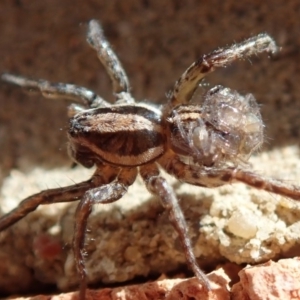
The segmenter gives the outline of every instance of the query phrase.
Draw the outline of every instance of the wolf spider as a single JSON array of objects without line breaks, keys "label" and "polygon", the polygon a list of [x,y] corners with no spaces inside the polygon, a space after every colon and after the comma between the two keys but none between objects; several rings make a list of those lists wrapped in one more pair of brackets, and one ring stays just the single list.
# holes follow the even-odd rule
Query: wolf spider
[{"label": "wolf spider", "polygon": [[252,94],[242,95],[235,91],[221,86],[214,87],[205,93],[201,101],[191,102],[192,97],[203,77],[217,68],[225,67],[237,59],[244,59],[262,52],[275,53],[278,49],[273,39],[266,34],[260,34],[228,47],[221,48],[203,56],[186,70],[176,83],[168,97],[168,101],[160,109],[152,105],[144,103],[136,103],[130,92],[129,81],[118,59],[103,34],[100,24],[95,20],[91,20],[88,25],[87,41],[96,52],[112,81],[115,104],[110,104],[92,91],[76,85],[60,83],[54,84],[44,80],[33,80],[6,73],[2,75],[2,80],[32,90],[39,90],[46,98],[64,98],[83,102],[84,106],[74,104],[69,107],[69,126],[68,135],[70,156],[78,163],[88,168],[96,165],[96,171],[89,180],[66,187],[46,190],[26,198],[12,211],[0,218],[0,231],[9,227],[33,211],[40,205],[62,202],[79,201],[75,216],[73,247],[76,266],[80,277],[80,299],[84,298],[87,285],[87,278],[83,250],[88,218],[95,203],[109,203],[120,200],[139,173],[149,191],[160,198],[163,207],[168,211],[170,220],[180,239],[188,265],[205,288],[211,289],[208,279],[198,266],[192,247],[184,217],[173,189],[160,174],[159,167],[179,180],[191,184],[211,188],[234,182],[242,182],[250,186],[294,199],[300,200],[300,187],[289,186],[280,181],[266,178],[246,169],[246,162],[251,154],[260,147],[263,141],[263,124],[257,103]]}]

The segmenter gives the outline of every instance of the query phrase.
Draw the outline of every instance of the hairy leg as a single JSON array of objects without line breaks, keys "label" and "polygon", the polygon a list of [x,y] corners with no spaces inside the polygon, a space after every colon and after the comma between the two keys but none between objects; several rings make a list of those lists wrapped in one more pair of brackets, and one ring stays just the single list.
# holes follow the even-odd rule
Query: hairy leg
[{"label": "hairy leg", "polygon": [[140,171],[141,175],[144,180],[147,187],[149,191],[160,198],[162,205],[167,211],[169,215],[169,219],[177,233],[181,242],[185,256],[187,260],[188,266],[191,268],[195,275],[197,277],[207,290],[211,290],[210,284],[205,274],[202,272],[197,263],[188,234],[187,226],[181,209],[179,205],[178,200],[173,189],[167,182],[163,177],[159,176],[159,171],[156,165],[152,164],[153,165],[147,165],[140,167]]},{"label": "hairy leg", "polygon": [[46,190],[31,196],[23,200],[15,209],[4,215],[0,219],[0,231],[4,230],[12,225],[17,222],[31,212],[37,209],[39,205],[49,204],[63,202],[70,202],[78,200],[82,197],[87,190],[94,187],[92,179],[89,180],[81,183],[79,183],[71,186],[53,189]]},{"label": "hairy leg", "polygon": [[92,210],[93,204],[102,204],[111,203],[116,201],[123,197],[127,190],[128,186],[132,184],[135,180],[137,175],[137,169],[133,168],[131,169],[127,168],[121,170],[116,181],[95,188],[87,191],[84,195],[77,208],[75,215],[75,224],[73,242],[73,246],[75,261],[80,280],[80,284],[79,299],[85,299],[85,293],[87,285],[87,275],[85,266],[84,261],[84,248],[85,236],[87,225],[88,218]]},{"label": "hairy leg", "polygon": [[0,231],[4,230],[12,225],[17,222],[31,212],[37,209],[39,205],[44,205],[63,202],[71,202],[80,200],[87,190],[92,189],[103,184],[109,183],[114,180],[119,172],[119,168],[114,167],[104,164],[99,164],[98,168],[90,179],[77,184],[65,187],[51,189],[45,190],[33,195],[28,197],[19,203],[19,204],[15,209],[4,215],[0,219]]},{"label": "hairy leg", "polygon": [[40,91],[45,98],[60,99],[67,99],[78,102],[82,102],[88,107],[107,107],[111,105],[103,99],[92,91],[82,87],[76,85],[63,83],[52,83],[48,81],[40,79],[38,80],[29,79],[24,77],[7,73],[3,73],[1,76],[1,79],[6,82],[17,85],[30,91]]},{"label": "hairy leg", "polygon": [[212,188],[213,187],[217,187],[225,184],[237,182],[242,182],[257,189],[261,189],[269,192],[287,197],[296,200],[300,200],[300,187],[295,185],[289,185],[282,181],[265,177],[253,172],[240,168],[230,167],[224,168],[202,167],[182,162],[178,156],[172,153],[168,153],[164,157],[159,159],[160,164],[168,173],[173,175],[178,179],[184,182],[200,186]]},{"label": "hairy leg", "polygon": [[134,99],[131,97],[130,92],[129,81],[125,72],[121,64],[116,55],[112,50],[110,45],[104,36],[103,31],[99,22],[95,20],[91,20],[88,25],[87,40],[91,47],[96,51],[101,62],[105,68],[112,81],[113,87],[113,93],[116,94],[117,101],[121,102],[130,103],[134,103]]},{"label": "hairy leg", "polygon": [[170,101],[169,105],[172,107],[182,104],[186,104],[191,99],[201,80],[209,73],[218,68],[225,67],[237,59],[241,59],[256,55],[262,52],[272,53],[272,54],[278,51],[278,47],[276,45],[274,40],[267,34],[259,34],[259,35],[252,37],[241,42],[228,47],[218,49],[206,55],[204,55],[190,66],[182,75],[176,83],[170,96]]}]

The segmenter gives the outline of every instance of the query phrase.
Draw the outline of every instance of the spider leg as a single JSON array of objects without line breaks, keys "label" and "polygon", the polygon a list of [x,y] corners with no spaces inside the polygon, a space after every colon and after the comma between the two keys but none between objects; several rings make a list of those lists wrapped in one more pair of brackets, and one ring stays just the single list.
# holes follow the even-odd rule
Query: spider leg
[{"label": "spider leg", "polygon": [[96,51],[101,62],[105,68],[112,81],[113,87],[113,91],[116,95],[117,102],[131,103],[135,102],[130,93],[129,81],[125,72],[121,64],[116,55],[112,50],[110,45],[104,36],[103,31],[99,22],[95,20],[91,20],[88,25],[87,40],[91,47]]},{"label": "spider leg", "polygon": [[98,168],[90,179],[74,185],[64,187],[45,190],[33,195],[28,197],[19,203],[17,207],[8,213],[0,217],[0,232],[4,230],[9,227],[23,218],[28,214],[33,211],[37,209],[39,205],[43,205],[64,202],[70,202],[80,200],[87,190],[91,189],[105,183],[113,181],[116,177],[119,171],[119,168],[113,167],[103,163],[104,164],[98,163]]},{"label": "spider leg", "polygon": [[194,185],[211,188],[221,186],[231,181],[227,179],[228,173],[228,169],[222,170],[223,169],[207,168],[201,166],[190,164],[185,163],[181,160],[179,156],[170,151],[158,160],[158,162],[166,172],[172,175],[180,181]]},{"label": "spider leg", "polygon": [[272,54],[277,52],[279,50],[274,41],[268,34],[259,34],[259,35],[252,37],[241,42],[228,47],[218,49],[206,55],[204,55],[190,66],[182,75],[176,83],[170,96],[170,106],[174,107],[178,105],[187,103],[191,99],[201,80],[209,73],[218,68],[225,67],[231,63],[238,59],[243,59],[263,52],[267,52]]},{"label": "spider leg", "polygon": [[289,185],[282,181],[274,179],[261,176],[258,174],[241,169],[236,169],[231,171],[232,180],[235,180],[246,184],[255,188],[264,190],[276,194],[290,198],[294,200],[300,200],[300,187],[295,185]]},{"label": "spider leg", "polygon": [[198,265],[193,251],[190,239],[188,235],[187,226],[181,209],[179,205],[178,200],[173,189],[167,182],[163,177],[159,176],[159,170],[155,164],[140,166],[140,173],[145,182],[147,187],[150,192],[156,195],[160,198],[162,205],[168,212],[170,221],[177,233],[181,242],[187,262],[189,266],[193,271],[195,275],[200,281],[209,291],[211,288],[210,284],[205,274],[201,270]]},{"label": "spider leg", "polygon": [[91,178],[90,180],[80,183],[66,187],[59,188],[46,190],[31,196],[23,200],[15,209],[4,215],[0,219],[0,232],[17,222],[31,212],[37,209],[39,205],[49,204],[61,202],[70,202],[78,200],[82,197],[87,190],[95,186]]},{"label": "spider leg", "polygon": [[287,184],[282,181],[261,176],[261,175],[239,168],[231,167],[233,168],[224,168],[220,169],[214,168],[206,168],[193,165],[189,165],[182,162],[176,154],[168,154],[164,160],[160,158],[159,163],[168,173],[173,175],[178,179],[184,182],[205,187],[215,187],[230,183],[238,182],[242,182],[257,189],[261,189],[272,193],[287,197],[296,200],[300,201],[300,186],[292,185]]},{"label": "spider leg", "polygon": [[35,80],[7,73],[3,73],[1,76],[1,79],[6,82],[22,87],[31,91],[40,91],[45,98],[60,99],[67,99],[78,102],[82,102],[88,107],[94,108],[97,107],[107,107],[111,105],[103,99],[92,91],[82,87],[76,85],[63,83],[52,83],[48,81],[44,80]]},{"label": "spider leg", "polygon": [[120,172],[116,181],[95,188],[90,190],[86,191],[76,210],[75,217],[75,224],[73,242],[73,247],[76,266],[80,277],[80,284],[79,299],[85,299],[85,294],[87,285],[86,280],[87,275],[85,266],[84,261],[84,248],[85,236],[87,225],[87,221],[92,209],[93,204],[102,204],[111,203],[116,201],[123,197],[123,195],[127,192],[127,188],[135,181],[137,174],[137,168],[123,168]]}]

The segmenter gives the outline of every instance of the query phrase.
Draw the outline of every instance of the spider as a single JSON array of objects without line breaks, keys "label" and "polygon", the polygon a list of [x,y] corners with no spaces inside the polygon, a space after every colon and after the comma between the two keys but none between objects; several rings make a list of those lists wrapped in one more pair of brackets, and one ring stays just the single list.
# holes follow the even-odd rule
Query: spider
[{"label": "spider", "polygon": [[273,39],[268,34],[260,34],[228,47],[218,49],[202,57],[191,65],[181,76],[168,96],[167,102],[159,108],[146,103],[136,103],[130,92],[129,82],[125,72],[118,59],[105,38],[100,24],[95,19],[88,23],[87,42],[96,51],[112,82],[115,104],[110,104],[92,91],[85,88],[71,84],[58,83],[54,84],[44,80],[34,80],[6,73],[2,74],[2,80],[32,90],[40,91],[46,98],[67,98],[77,102],[82,101],[83,105],[73,104],[69,107],[68,114],[70,118],[68,132],[69,152],[74,161],[88,168],[96,167],[95,173],[89,180],[69,186],[42,191],[25,199],[13,210],[0,218],[0,231],[11,226],[41,205],[63,202],[79,201],[75,216],[73,247],[76,267],[80,278],[79,298],[84,299],[87,286],[87,274],[84,261],[84,244],[88,218],[95,203],[111,203],[120,199],[134,182],[139,172],[149,191],[159,198],[163,206],[168,212],[170,220],[181,242],[187,263],[205,289],[210,290],[211,286],[206,276],[198,266],[191,244],[186,223],[173,188],[160,174],[160,167],[181,181],[203,187],[212,188],[235,182],[242,182],[250,186],[294,199],[300,200],[300,187],[288,185],[280,181],[263,177],[247,169],[247,161],[251,154],[259,148],[263,141],[263,122],[255,98],[250,94],[242,95],[231,89],[220,86],[213,87],[204,94],[203,98],[191,100],[203,77],[218,68],[224,67],[238,59],[243,59],[264,52],[274,54],[278,49]]}]

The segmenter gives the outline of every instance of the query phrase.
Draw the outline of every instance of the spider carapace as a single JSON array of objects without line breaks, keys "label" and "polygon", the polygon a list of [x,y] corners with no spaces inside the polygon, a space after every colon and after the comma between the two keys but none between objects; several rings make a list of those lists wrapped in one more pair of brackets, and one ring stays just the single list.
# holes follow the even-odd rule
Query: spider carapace
[{"label": "spider carapace", "polygon": [[217,68],[224,67],[238,59],[243,59],[264,52],[272,54],[278,50],[274,40],[266,34],[260,34],[228,47],[221,48],[203,56],[186,70],[175,84],[165,104],[159,107],[144,103],[136,103],[130,92],[128,79],[120,63],[103,34],[100,24],[94,20],[88,23],[87,41],[96,52],[112,81],[116,103],[110,104],[92,91],[76,85],[59,83],[54,84],[44,80],[34,80],[6,73],[1,75],[2,80],[28,89],[41,91],[44,96],[50,98],[67,98],[84,105],[72,104],[69,108],[69,151],[74,160],[86,167],[96,166],[95,174],[88,180],[71,186],[46,190],[25,199],[13,210],[0,218],[0,232],[24,217],[40,205],[62,202],[79,201],[75,216],[73,247],[76,266],[80,277],[80,298],[84,300],[87,282],[83,251],[87,220],[95,203],[110,203],[119,200],[135,180],[139,172],[149,191],[158,196],[164,208],[168,211],[170,220],[180,239],[188,265],[205,288],[210,289],[210,284],[205,274],[199,268],[191,245],[185,220],[172,187],[160,174],[159,167],[181,181],[196,185],[210,188],[238,181],[254,187],[299,200],[300,196],[300,188],[277,180],[265,178],[251,171],[246,164],[248,158],[263,142],[263,124],[257,103],[252,94],[242,95],[235,91],[221,86],[212,87],[200,100],[195,99],[191,102],[192,97],[203,77]]}]

